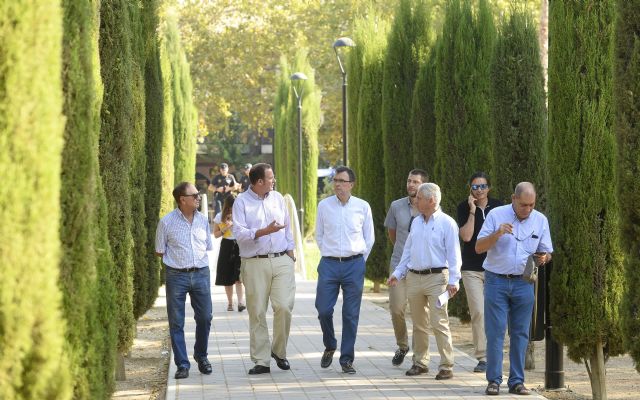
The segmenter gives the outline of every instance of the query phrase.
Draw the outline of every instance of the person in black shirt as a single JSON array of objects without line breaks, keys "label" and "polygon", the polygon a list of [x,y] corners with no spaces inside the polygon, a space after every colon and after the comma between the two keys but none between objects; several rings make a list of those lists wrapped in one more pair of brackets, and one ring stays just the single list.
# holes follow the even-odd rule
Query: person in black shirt
[{"label": "person in black shirt", "polygon": [[252,167],[252,164],[248,163],[246,164],[245,164],[242,170],[242,175],[239,182],[241,186],[240,191],[244,192],[248,189],[250,185],[249,172]]},{"label": "person in black shirt", "polygon": [[486,257],[486,253],[478,254],[474,251],[478,234],[481,229],[487,214],[494,208],[503,205],[501,201],[489,197],[490,185],[488,176],[483,172],[475,172],[469,180],[470,193],[468,197],[457,206],[457,223],[460,228],[459,233],[462,243],[462,265],[461,270],[463,283],[471,317],[474,348],[478,363],[473,372],[486,372],[486,339],[484,327],[484,274],[483,263]]},{"label": "person in black shirt", "polygon": [[235,177],[229,173],[229,169],[227,163],[221,163],[219,170],[220,173],[213,178],[211,182],[214,192],[214,199],[215,215],[221,212],[223,202],[237,187],[237,183]]}]

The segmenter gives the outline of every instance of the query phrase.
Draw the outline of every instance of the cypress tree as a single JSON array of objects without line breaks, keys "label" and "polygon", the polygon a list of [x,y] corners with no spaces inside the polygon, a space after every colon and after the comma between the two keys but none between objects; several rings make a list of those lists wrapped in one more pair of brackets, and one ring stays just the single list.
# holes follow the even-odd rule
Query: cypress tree
[{"label": "cypress tree", "polygon": [[104,87],[104,94],[101,112],[101,127],[99,160],[108,209],[108,234],[115,265],[114,276],[117,291],[116,318],[118,337],[118,349],[121,355],[128,350],[132,343],[135,326],[133,315],[133,249],[130,175],[132,159],[132,133],[134,129],[134,102],[132,90],[133,81],[132,72],[132,52],[130,40],[131,30],[127,3],[123,0],[103,0],[100,10],[100,46],[101,74]]},{"label": "cypress tree", "polygon": [[624,333],[627,348],[635,362],[636,371],[640,372],[640,295],[640,257],[640,213],[637,206],[640,202],[640,192],[637,187],[638,178],[640,171],[640,1],[617,1],[614,50],[614,88],[613,95],[615,107],[615,129],[618,140],[618,189],[621,212],[623,247],[626,254],[625,261],[626,272],[625,277],[625,289],[622,312]]},{"label": "cypress tree", "polygon": [[540,61],[538,40],[535,26],[530,15],[516,11],[504,19],[496,42],[495,53],[491,67],[492,93],[492,111],[496,144],[493,195],[509,202],[514,188],[519,182],[528,181],[535,183],[538,195],[537,208],[545,210],[544,199],[546,195],[545,175],[546,167],[546,110],[542,67]]},{"label": "cypress tree", "polygon": [[616,184],[616,144],[613,129],[612,96],[612,67],[611,54],[613,13],[612,0],[600,0],[587,2],[550,2],[549,101],[549,177],[548,206],[555,252],[553,272],[551,276],[551,310],[556,336],[568,349],[568,356],[575,361],[584,361],[589,370],[594,399],[606,399],[604,359],[623,353],[623,337],[619,314],[623,283],[623,271],[619,229],[620,225]]},{"label": "cypress tree", "polygon": [[413,157],[414,165],[429,171],[433,171],[433,166],[435,162],[436,149],[435,144],[436,122],[435,115],[435,87],[436,85],[435,48],[439,45],[436,43],[431,50],[426,60],[421,64],[414,92],[412,103],[410,122],[413,135]]},{"label": "cypress tree", "polygon": [[160,260],[155,254],[155,236],[158,220],[162,215],[160,210],[163,193],[170,195],[172,188],[163,186],[162,178],[162,147],[165,134],[165,127],[163,122],[164,108],[163,90],[160,63],[158,32],[159,19],[158,15],[159,9],[157,0],[148,0],[143,10],[145,72],[145,91],[146,171],[145,210],[147,234],[146,259],[146,266],[148,270],[146,300],[145,309],[152,307],[157,296],[158,288],[160,284]]},{"label": "cypress tree", "polygon": [[68,399],[71,395],[71,385],[64,343],[65,327],[61,311],[61,293],[58,286],[60,250],[60,170],[64,124],[62,116],[61,52],[63,18],[59,2],[46,0],[4,2],[0,16],[0,154],[0,167],[4,180],[0,188],[0,308],[0,399]]},{"label": "cypress tree", "polygon": [[291,83],[290,78],[291,72],[289,68],[288,62],[285,56],[281,56],[278,83],[278,88],[276,95],[273,114],[275,131],[274,138],[275,138],[274,161],[275,159],[274,171],[277,175],[277,190],[283,193],[289,193],[291,189],[288,184],[290,180],[289,177],[291,173],[288,169],[288,159],[290,155],[287,150],[287,139],[288,126],[287,112],[291,106]]},{"label": "cypress tree", "polygon": [[[308,79],[302,82],[302,109],[302,162],[303,182],[304,212],[303,235],[308,235],[314,233],[317,207],[317,174],[319,150],[318,145],[318,132],[321,112],[320,108],[321,96],[320,90],[315,83],[315,72],[309,63],[307,49],[303,48],[296,53],[291,70],[305,73]],[[297,103],[292,89],[288,116],[287,125],[296,133],[291,135],[294,148],[289,154],[294,156],[290,158],[295,166],[289,170],[294,179],[290,194],[297,200],[298,186],[298,162]]]},{"label": "cypress tree", "polygon": [[109,397],[113,387],[113,374],[115,350],[115,334],[114,313],[111,307],[103,309],[100,302],[111,304],[115,302],[114,284],[111,278],[113,265],[111,258],[101,261],[101,253],[109,244],[96,239],[106,235],[106,227],[99,222],[101,205],[96,203],[104,199],[98,163],[99,114],[102,97],[98,55],[98,2],[80,3],[64,0],[63,62],[64,113],[67,121],[65,129],[62,163],[60,200],[61,204],[61,222],[60,233],[62,248],[60,283],[63,290],[63,309],[68,327],[66,340],[70,355],[69,367],[74,385],[74,397],[104,399]]},{"label": "cypress tree", "polygon": [[[348,159],[345,164],[353,167],[357,166],[359,162],[358,140],[359,132],[357,126],[357,121],[358,107],[359,102],[358,98],[360,90],[362,63],[362,47],[358,45],[361,42],[356,21],[354,24],[353,38],[356,46],[350,49],[346,58],[346,69],[348,81],[347,90],[348,132],[347,140],[348,144]],[[355,185],[353,193],[359,195],[359,187]],[[343,55],[342,60],[345,59]]]},{"label": "cypress tree", "polygon": [[[470,0],[453,0],[446,6],[442,36],[436,51],[436,79],[435,102],[436,133],[435,146],[438,150],[435,156],[434,179],[442,189],[442,209],[446,212],[455,212],[457,204],[468,196],[467,180],[472,171],[483,170],[491,174],[493,167],[493,139],[490,115],[490,65],[495,37],[495,30],[491,10],[485,0],[479,0],[475,14]],[[449,312],[463,321],[470,320],[465,291],[461,289],[459,293],[449,304]]]},{"label": "cypress tree", "polygon": [[384,148],[383,160],[385,173],[385,204],[389,204],[394,200],[406,195],[406,188],[405,183],[407,174],[413,167],[413,158],[411,153],[413,136],[407,113],[410,111],[413,97],[413,90],[418,74],[420,59],[424,54],[428,38],[427,17],[427,8],[425,2],[421,0],[400,0],[389,34],[388,43],[384,67],[381,114],[382,118],[382,133]]},{"label": "cypress tree", "polygon": [[387,244],[384,220],[386,214],[385,199],[380,195],[381,181],[381,175],[371,172],[380,170],[380,161],[383,157],[382,121],[380,115],[380,111],[382,104],[382,84],[384,72],[384,63],[386,47],[386,40],[389,24],[372,14],[368,17],[356,23],[358,31],[358,45],[362,54],[360,91],[357,109],[358,151],[360,155],[357,166],[359,195],[370,204],[372,211],[376,241],[367,260],[366,277],[376,283],[383,282],[388,276],[388,258],[386,252]]}]

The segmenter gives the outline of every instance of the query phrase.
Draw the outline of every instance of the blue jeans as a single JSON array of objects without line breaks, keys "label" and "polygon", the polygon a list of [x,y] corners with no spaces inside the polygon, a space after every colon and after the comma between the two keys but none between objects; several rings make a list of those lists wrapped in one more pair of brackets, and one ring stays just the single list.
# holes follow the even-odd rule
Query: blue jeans
[{"label": "blue jeans", "polygon": [[364,283],[365,261],[363,257],[343,262],[322,257],[318,267],[318,279],[315,305],[323,334],[323,342],[326,349],[337,349],[333,320],[333,314],[340,288],[342,288],[343,295],[342,318],[342,336],[340,352],[340,365],[352,363],[354,359],[354,350]]},{"label": "blue jeans", "polygon": [[529,337],[529,330],[534,302],[534,291],[533,284],[528,283],[520,278],[509,278],[501,277],[489,271],[485,271],[484,307],[485,321],[485,330],[487,341],[487,366],[486,377],[488,382],[494,382],[500,385],[502,381],[503,346],[507,322],[510,328],[510,350],[509,354],[510,366],[508,383],[509,389],[519,383],[524,383],[524,369],[525,355]]},{"label": "blue jeans", "polygon": [[210,286],[210,269],[206,267],[192,272],[179,272],[166,267],[166,287],[167,309],[170,331],[171,342],[176,366],[190,368],[184,334],[185,306],[187,292],[190,296],[191,304],[194,311],[194,318],[196,322],[195,346],[193,355],[196,360],[207,356],[208,340],[212,317],[212,306]]}]

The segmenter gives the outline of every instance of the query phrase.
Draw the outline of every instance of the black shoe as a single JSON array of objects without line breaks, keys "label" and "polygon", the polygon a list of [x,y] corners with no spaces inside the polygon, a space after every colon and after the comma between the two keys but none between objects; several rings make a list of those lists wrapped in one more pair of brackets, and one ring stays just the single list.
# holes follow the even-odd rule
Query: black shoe
[{"label": "black shoe", "polygon": [[277,356],[272,352],[271,355],[271,357],[275,359],[277,366],[282,370],[288,370],[290,369],[290,365],[286,357],[284,358],[280,358]]},{"label": "black shoe", "polygon": [[398,366],[402,364],[406,355],[409,350],[407,347],[407,349],[403,349],[399,348],[400,349],[396,350],[395,354],[392,360],[392,364],[395,366]]},{"label": "black shoe", "polygon": [[203,357],[199,359],[196,359],[197,365],[198,363],[198,368],[201,373],[207,375],[212,373],[212,367],[207,357]]},{"label": "black shoe", "polygon": [[343,373],[351,374],[355,374],[356,372],[357,371],[353,368],[352,363],[349,362],[345,364],[342,364],[342,369]]},{"label": "black shoe", "polygon": [[473,372],[478,373],[482,372],[486,372],[487,366],[486,361],[479,361],[478,364],[474,368]]},{"label": "black shoe", "polygon": [[243,304],[239,304],[238,307],[238,312],[241,312],[245,310],[246,308],[247,307]]},{"label": "black shoe", "polygon": [[335,351],[335,349],[331,350],[325,349],[325,350],[321,359],[321,367],[323,368],[327,368],[331,365]]},{"label": "black shoe", "polygon": [[175,375],[175,379],[183,379],[188,378],[189,374],[189,369],[185,367],[179,367],[176,372]]},{"label": "black shoe", "polygon": [[263,374],[266,373],[270,373],[270,367],[266,367],[261,365],[257,365],[248,371],[248,374],[253,375]]},{"label": "black shoe", "polygon": [[417,364],[413,364],[413,366],[408,370],[404,373],[408,376],[415,376],[428,373],[429,371],[428,367],[423,367]]}]

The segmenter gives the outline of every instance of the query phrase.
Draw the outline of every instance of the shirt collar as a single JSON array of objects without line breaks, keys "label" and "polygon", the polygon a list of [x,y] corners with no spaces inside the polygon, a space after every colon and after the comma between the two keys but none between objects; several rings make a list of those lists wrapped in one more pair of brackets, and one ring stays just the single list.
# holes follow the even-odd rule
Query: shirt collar
[{"label": "shirt collar", "polygon": [[266,199],[269,195],[270,192],[267,192],[264,197],[265,198],[261,198],[258,194],[253,191],[253,185],[250,185],[248,190],[245,192],[247,193],[255,199],[258,200],[262,200]]}]

